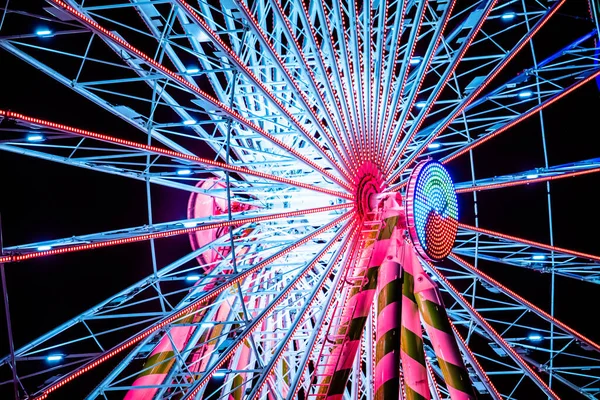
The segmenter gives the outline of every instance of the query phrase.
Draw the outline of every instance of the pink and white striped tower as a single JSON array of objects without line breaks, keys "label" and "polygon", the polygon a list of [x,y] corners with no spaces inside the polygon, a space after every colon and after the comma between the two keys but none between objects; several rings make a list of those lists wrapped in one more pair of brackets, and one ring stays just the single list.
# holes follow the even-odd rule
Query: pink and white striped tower
[{"label": "pink and white striped tower", "polygon": [[379,270],[376,310],[377,314],[374,379],[374,396],[375,400],[394,399],[399,399],[401,395],[400,378],[400,345],[402,294],[402,267],[401,252],[403,241],[403,234],[406,228],[406,224],[402,207],[402,199],[399,192],[381,199],[383,206],[384,225],[380,235],[381,238],[389,237],[386,249],[380,249],[386,253]]}]

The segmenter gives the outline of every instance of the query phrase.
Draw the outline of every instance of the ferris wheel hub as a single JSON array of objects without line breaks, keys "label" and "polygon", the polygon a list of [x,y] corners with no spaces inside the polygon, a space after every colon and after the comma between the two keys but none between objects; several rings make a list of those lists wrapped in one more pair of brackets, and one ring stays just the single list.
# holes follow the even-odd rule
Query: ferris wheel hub
[{"label": "ferris wheel hub", "polygon": [[355,188],[355,202],[357,211],[362,220],[368,212],[374,209],[377,205],[377,195],[383,191],[384,183],[383,174],[376,165],[376,164],[370,161],[365,161],[357,171],[357,184]]}]

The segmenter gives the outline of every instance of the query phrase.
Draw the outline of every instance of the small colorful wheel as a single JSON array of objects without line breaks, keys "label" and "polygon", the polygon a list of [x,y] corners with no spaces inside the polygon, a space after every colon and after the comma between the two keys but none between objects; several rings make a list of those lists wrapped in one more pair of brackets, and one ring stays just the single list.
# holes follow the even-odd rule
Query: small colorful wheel
[{"label": "small colorful wheel", "polygon": [[406,198],[407,225],[411,239],[419,255],[430,261],[440,261],[450,254],[456,238],[458,225],[458,208],[457,199],[453,183],[449,174],[441,163],[434,161],[423,161],[417,165],[410,176]]}]

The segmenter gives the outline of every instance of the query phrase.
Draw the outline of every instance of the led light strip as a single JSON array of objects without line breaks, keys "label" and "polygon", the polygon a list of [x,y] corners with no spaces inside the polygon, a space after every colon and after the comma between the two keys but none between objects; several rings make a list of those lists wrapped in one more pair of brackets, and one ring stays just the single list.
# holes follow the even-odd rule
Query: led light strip
[{"label": "led light strip", "polygon": [[60,131],[119,145],[167,156],[174,157],[191,161],[201,164],[237,173],[250,175],[302,188],[320,192],[345,199],[352,200],[353,196],[349,194],[321,188],[317,185],[312,185],[272,175],[242,167],[211,160],[170,150],[160,148],[114,137],[64,125],[28,116],[10,111],[0,110],[0,116],[19,120],[33,124],[55,129]]},{"label": "led light strip", "polygon": [[201,231],[232,226],[290,217],[335,210],[348,208],[349,203],[305,210],[301,210],[258,217],[254,217],[242,219],[202,225],[200,226],[173,230],[142,235],[126,238],[109,240],[92,243],[69,246],[64,246],[59,248],[16,255],[0,256],[0,263],[7,263],[23,261],[31,259],[80,251],[108,247],[117,245],[176,236]]},{"label": "led light strip", "polygon": [[456,193],[469,193],[479,191],[495,189],[515,186],[556,180],[570,177],[574,177],[593,173],[600,172],[600,167],[588,170],[578,171],[554,175],[543,176],[538,178],[528,179],[529,178],[507,182],[479,185],[458,189],[456,189]]},{"label": "led light strip", "polygon": [[439,127],[435,129],[434,134],[421,146],[420,150],[417,151],[408,158],[404,167],[394,174],[392,181],[398,176],[400,176],[416,158],[420,156],[435,139],[460,115],[487,86],[531,39],[548,21],[567,0],[560,0],[552,6],[549,12],[544,15],[535,25],[506,56],[501,63],[497,65],[479,86],[478,88],[473,91],[463,100],[463,104],[456,109],[451,115],[447,117],[445,122]]},{"label": "led light strip", "polygon": [[137,343],[149,335],[187,315],[195,310],[200,304],[217,296],[224,291],[235,284],[242,281],[271,263],[291,252],[321,234],[353,216],[353,212],[348,212],[335,220],[306,236],[301,240],[265,260],[234,277],[229,281],[222,284],[216,287],[194,301],[184,308],[175,312],[133,337],[105,352],[91,361],[85,364],[73,372],[64,376],[54,383],[41,390],[41,393],[36,396],[33,400],[41,400],[46,399],[48,395],[69,382],[113,357],[128,348]]},{"label": "led light strip", "polygon": [[535,247],[550,251],[553,251],[579,257],[585,258],[593,261],[600,262],[600,256],[593,255],[581,252],[579,252],[563,248],[549,245],[509,235],[503,234],[497,232],[468,225],[463,223],[459,223],[458,226],[464,229],[494,237],[513,241],[518,243]]},{"label": "led light strip", "polygon": [[[563,91],[551,97],[542,103],[532,108],[528,111],[503,126],[488,134],[474,141],[451,155],[445,157],[440,161],[445,164],[464,154],[474,148],[488,141],[531,116],[536,114],[548,106],[559,100],[576,89],[599,76],[600,76],[600,69],[598,69],[588,77],[573,84]],[[427,144],[432,143],[429,140]]]},{"label": "led light strip", "polygon": [[541,317],[546,319],[553,324],[574,336],[574,337],[600,352],[600,345],[563,323],[511,290],[480,270],[471,265],[453,252],[449,257],[450,259],[494,286],[501,289],[504,293],[510,296],[518,302],[532,310]]},{"label": "led light strip", "polygon": [[292,154],[299,160],[335,182],[343,188],[350,189],[348,184],[330,173],[311,160],[290,147],[277,138],[246,118],[239,114],[234,110],[208,94],[176,73],[168,69],[118,36],[103,27],[93,20],[69,5],[60,0],[48,0],[48,1],[65,10],[86,25],[98,33],[124,49],[138,57],[164,75],[174,80],[206,101],[224,112],[239,123],[256,132],[281,148]]},{"label": "led light strip", "polygon": [[544,393],[554,400],[561,400],[552,390],[535,372],[517,352],[513,349],[511,345],[502,338],[496,331],[462,295],[437,269],[433,264],[425,260],[425,262],[438,279],[444,283],[445,289],[449,291],[455,299],[458,302],[476,319],[476,323],[480,325],[485,331],[489,335],[496,340],[506,353],[522,368],[529,374],[529,376]]}]

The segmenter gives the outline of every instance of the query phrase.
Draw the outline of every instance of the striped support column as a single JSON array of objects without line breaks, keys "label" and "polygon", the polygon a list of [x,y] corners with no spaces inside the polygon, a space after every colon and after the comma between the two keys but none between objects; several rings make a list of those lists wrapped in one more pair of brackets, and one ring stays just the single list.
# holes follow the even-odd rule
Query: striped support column
[{"label": "striped support column", "polygon": [[410,400],[429,400],[430,396],[426,366],[423,345],[422,332],[418,307],[414,292],[414,272],[415,264],[419,263],[413,247],[404,240],[402,247],[403,272],[402,295],[402,308],[401,353],[402,367],[404,378],[405,399]]},{"label": "striped support column", "polygon": [[423,270],[420,264],[415,268],[415,296],[421,314],[423,318],[426,330],[432,344],[452,400],[470,400],[475,398],[472,384],[462,358],[443,303],[438,287]]},{"label": "striped support column", "polygon": [[134,382],[132,386],[140,388],[130,389],[125,395],[124,400],[152,400],[158,390],[156,386],[162,384],[166,376],[176,360],[173,344],[177,351],[181,351],[187,342],[195,327],[189,325],[183,326],[176,326],[183,324],[190,324],[196,322],[203,317],[204,312],[200,313],[191,315],[174,323],[169,332],[169,336],[165,335],[163,336],[146,361],[143,369]]},{"label": "striped support column", "polygon": [[362,287],[350,294],[348,305],[353,311],[348,321],[342,325],[339,334],[344,336],[339,341],[340,345],[336,349],[339,355],[337,363],[330,378],[328,377],[324,380],[327,390],[327,400],[338,400],[342,399],[348,379],[352,370],[355,358],[360,345],[360,341],[376,291],[380,264],[386,259],[392,236],[398,224],[404,225],[402,214],[400,194],[390,194],[381,200],[383,207],[381,217],[384,222],[377,235],[365,274]]},{"label": "striped support column", "polygon": [[402,230],[394,229],[385,258],[380,267],[378,282],[377,311],[377,325],[374,374],[374,400],[398,400],[401,393],[400,388],[400,342],[402,295],[402,270],[399,255],[402,238]]}]

